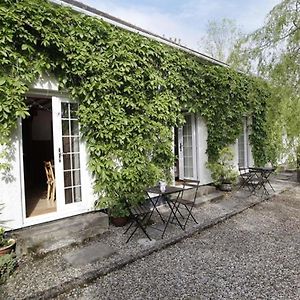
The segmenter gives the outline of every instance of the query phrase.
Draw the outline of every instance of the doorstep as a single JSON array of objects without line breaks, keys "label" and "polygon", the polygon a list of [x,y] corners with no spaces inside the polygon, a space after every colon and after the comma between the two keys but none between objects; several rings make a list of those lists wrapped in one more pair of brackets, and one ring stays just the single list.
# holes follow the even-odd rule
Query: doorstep
[{"label": "doorstep", "polygon": [[109,223],[107,214],[97,211],[86,213],[70,217],[49,222],[27,227],[13,231],[11,236],[17,240],[17,248],[16,250],[18,255],[24,255],[32,252],[36,254],[44,254],[67,246],[79,244],[85,241],[85,240],[94,238],[108,231]]}]

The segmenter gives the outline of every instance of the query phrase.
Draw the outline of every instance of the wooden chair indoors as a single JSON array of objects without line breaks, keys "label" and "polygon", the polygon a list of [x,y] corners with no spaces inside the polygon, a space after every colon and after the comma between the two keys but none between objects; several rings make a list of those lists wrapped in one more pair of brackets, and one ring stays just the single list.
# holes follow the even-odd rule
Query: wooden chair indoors
[{"label": "wooden chair indoors", "polygon": [[47,200],[53,203],[55,199],[56,185],[54,173],[51,161],[45,161],[44,164],[46,175],[48,187],[47,190]]}]

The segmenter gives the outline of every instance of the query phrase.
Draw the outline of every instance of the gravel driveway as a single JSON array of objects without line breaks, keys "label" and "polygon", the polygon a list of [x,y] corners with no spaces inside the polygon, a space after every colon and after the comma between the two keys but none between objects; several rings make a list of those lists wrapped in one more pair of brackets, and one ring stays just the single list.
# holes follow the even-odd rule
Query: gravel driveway
[{"label": "gravel driveway", "polygon": [[76,289],[66,295],[61,295],[58,299],[285,299],[300,299],[300,186],[244,212],[191,238],[159,252],[155,253],[124,268],[97,280],[86,287]]}]

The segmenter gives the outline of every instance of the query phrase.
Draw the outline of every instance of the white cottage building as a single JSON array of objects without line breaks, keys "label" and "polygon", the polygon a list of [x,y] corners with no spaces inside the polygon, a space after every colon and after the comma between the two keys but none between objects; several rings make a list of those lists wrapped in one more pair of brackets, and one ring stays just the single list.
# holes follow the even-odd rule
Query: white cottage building
[{"label": "white cottage building", "polygon": [[[87,154],[84,143],[80,139],[80,129],[76,115],[77,105],[68,95],[60,92],[55,78],[45,75],[32,85],[26,97],[27,104],[30,108],[30,116],[18,122],[17,130],[13,134],[13,142],[11,152],[13,156],[12,169],[10,174],[0,174],[0,187],[1,221],[8,229],[16,229],[80,214],[94,210],[95,196],[92,189],[93,181],[87,167]],[[181,179],[198,179],[201,185],[211,184],[210,172],[207,168],[207,128],[203,119],[199,116],[192,114],[185,114],[186,122],[183,127],[174,129],[174,151],[178,158],[174,172],[174,180]],[[100,17],[106,21],[159,41],[181,49],[199,57],[208,63],[223,65],[223,63],[141,29],[91,8],[73,1],[66,1],[75,9]],[[244,127],[244,132],[232,147],[235,153],[234,164],[238,166],[248,166],[254,164],[248,139],[248,125],[245,118]],[[55,184],[51,184],[46,175],[45,162],[51,163]],[[47,195],[48,189],[55,194]]]}]

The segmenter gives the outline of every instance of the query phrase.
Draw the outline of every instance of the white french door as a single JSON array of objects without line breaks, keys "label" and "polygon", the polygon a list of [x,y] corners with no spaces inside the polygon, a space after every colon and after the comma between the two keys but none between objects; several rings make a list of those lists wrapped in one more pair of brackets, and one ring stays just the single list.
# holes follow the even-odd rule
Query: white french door
[{"label": "white french door", "polygon": [[56,184],[56,193],[57,209],[58,213],[63,213],[79,211],[85,208],[86,204],[83,191],[82,178],[86,171],[85,152],[80,141],[79,124],[77,114],[78,104],[67,99],[58,97],[53,97],[52,100],[53,124],[53,135],[54,157]]},{"label": "white french door", "polygon": [[185,117],[185,122],[184,126],[178,129],[178,140],[179,172],[179,179],[192,179],[197,180],[197,157],[196,153],[197,149],[196,130],[196,122],[194,114],[186,114]]},{"label": "white french door", "polygon": [[249,136],[248,129],[247,118],[245,118],[243,125],[243,130],[241,134],[238,139],[238,161],[239,167],[249,167],[249,149],[248,134]]}]

